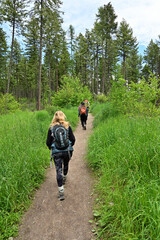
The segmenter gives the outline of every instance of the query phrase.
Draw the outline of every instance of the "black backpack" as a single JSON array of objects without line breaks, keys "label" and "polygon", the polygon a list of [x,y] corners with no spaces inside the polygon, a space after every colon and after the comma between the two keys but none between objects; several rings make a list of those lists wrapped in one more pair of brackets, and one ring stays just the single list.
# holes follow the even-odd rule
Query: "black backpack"
[{"label": "black backpack", "polygon": [[66,130],[64,126],[60,125],[55,125],[55,126],[51,128],[52,135],[54,140],[53,141],[54,145],[55,144],[56,149],[61,150],[63,150],[69,147],[69,141],[68,130]]}]

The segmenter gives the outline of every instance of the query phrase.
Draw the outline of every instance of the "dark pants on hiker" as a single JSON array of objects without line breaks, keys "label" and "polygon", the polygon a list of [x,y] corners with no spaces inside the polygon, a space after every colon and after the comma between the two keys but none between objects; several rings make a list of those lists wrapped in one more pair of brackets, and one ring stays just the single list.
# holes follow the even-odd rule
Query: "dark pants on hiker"
[{"label": "dark pants on hiker", "polygon": [[63,184],[63,180],[62,171],[64,175],[67,175],[68,171],[69,161],[72,155],[72,151],[70,151],[70,155],[66,150],[66,152],[62,152],[54,154],[53,156],[56,169],[56,175],[58,187],[61,187]]},{"label": "dark pants on hiker", "polygon": [[84,128],[86,124],[87,120],[87,115],[86,114],[82,114],[81,116],[80,114],[81,124],[83,128]]}]

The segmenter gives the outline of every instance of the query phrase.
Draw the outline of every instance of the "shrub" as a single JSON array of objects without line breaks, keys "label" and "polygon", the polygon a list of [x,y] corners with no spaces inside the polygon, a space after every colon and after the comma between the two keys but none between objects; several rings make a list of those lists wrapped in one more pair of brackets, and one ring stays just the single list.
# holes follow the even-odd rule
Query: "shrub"
[{"label": "shrub", "polygon": [[126,80],[125,80],[121,78],[117,80],[119,81],[113,81],[112,83],[112,87],[109,96],[109,100],[113,103],[115,107],[125,114],[128,113],[132,115],[138,114],[151,116],[155,116],[160,114],[160,112],[157,106],[159,99],[160,94],[159,81],[154,75],[151,75],[147,82],[143,79],[138,83],[134,83],[133,81],[130,85],[126,85]]},{"label": "shrub", "polygon": [[87,98],[87,99],[91,104],[93,98],[91,93],[87,87],[88,86],[83,86],[78,78],[68,77],[64,76],[63,80],[62,78],[61,86],[60,90],[56,93],[55,93],[53,98],[52,96],[52,104],[60,107],[71,106],[78,106],[80,103],[81,102]]},{"label": "shrub", "polygon": [[109,100],[107,98],[104,94],[100,94],[95,96],[95,100],[100,103],[105,103]]},{"label": "shrub", "polygon": [[12,95],[7,93],[8,94],[2,95],[0,97],[0,106],[1,106],[0,110],[0,114],[4,114],[11,113],[17,112],[16,111],[21,109],[21,106],[15,99]]}]

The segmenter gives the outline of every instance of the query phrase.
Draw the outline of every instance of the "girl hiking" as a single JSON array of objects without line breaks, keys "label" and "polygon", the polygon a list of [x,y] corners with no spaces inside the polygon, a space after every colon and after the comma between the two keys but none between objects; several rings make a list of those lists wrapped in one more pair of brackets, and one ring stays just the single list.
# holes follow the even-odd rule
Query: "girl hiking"
[{"label": "girl hiking", "polygon": [[65,114],[61,111],[57,111],[54,115],[54,116],[50,125],[48,132],[46,143],[49,149],[51,149],[51,153],[53,157],[55,166],[56,168],[56,176],[58,187],[60,200],[64,200],[64,188],[63,186],[65,183],[68,171],[69,163],[70,160],[72,156],[73,150],[73,146],[75,142],[75,137],[73,133],[72,129],[68,122],[65,120],[66,118]]},{"label": "girl hiking", "polygon": [[81,105],[78,110],[78,117],[80,117],[81,123],[83,129],[86,130],[87,119],[88,115],[88,108],[85,107],[85,103],[83,102],[81,102]]}]

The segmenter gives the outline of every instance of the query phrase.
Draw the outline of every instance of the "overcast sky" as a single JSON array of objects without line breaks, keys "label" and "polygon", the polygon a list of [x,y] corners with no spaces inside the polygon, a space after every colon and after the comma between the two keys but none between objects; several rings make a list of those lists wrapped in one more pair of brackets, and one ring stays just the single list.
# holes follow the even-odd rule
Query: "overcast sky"
[{"label": "overcast sky", "polygon": [[133,36],[136,37],[139,44],[147,46],[152,38],[153,41],[158,40],[158,36],[160,35],[160,0],[114,0],[110,1],[106,0],[62,0],[63,4],[61,9],[64,13],[63,17],[64,21],[63,26],[64,30],[68,29],[69,25],[73,25],[77,36],[80,32],[84,34],[86,29],[90,30],[93,28],[97,12],[98,14],[98,8],[111,2],[117,17],[118,24],[122,21],[123,17],[129,25],[133,31]]}]

